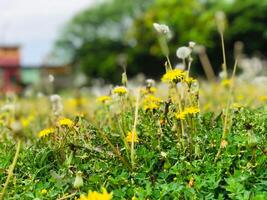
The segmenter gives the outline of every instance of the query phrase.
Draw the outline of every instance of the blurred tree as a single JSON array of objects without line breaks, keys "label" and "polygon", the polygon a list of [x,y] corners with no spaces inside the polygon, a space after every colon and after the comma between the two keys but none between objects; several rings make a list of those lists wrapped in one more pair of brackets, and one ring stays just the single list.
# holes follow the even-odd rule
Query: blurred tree
[{"label": "blurred tree", "polygon": [[227,41],[231,44],[236,41],[242,41],[245,45],[245,50],[249,55],[256,52],[260,53],[259,52],[263,55],[267,55],[267,22],[267,0],[256,1],[254,0],[235,0],[234,3],[225,10],[228,17],[229,23],[229,29],[227,37]]},{"label": "blurred tree", "polygon": [[[257,53],[257,55],[262,57],[267,54],[267,49],[266,45],[267,39],[267,0],[258,1],[252,0],[220,0],[216,1],[212,0],[208,0],[209,11],[214,13],[220,10],[224,11],[227,17],[227,27],[225,33],[225,43],[227,58],[228,68],[233,67],[234,63],[234,46],[235,42],[240,41],[244,43],[244,52],[248,55],[252,55]],[[215,31],[210,39],[216,43],[208,49],[208,53],[214,66],[217,72],[219,70],[222,62],[221,47],[219,36]]]},{"label": "blurred tree", "polygon": [[122,70],[119,66],[118,58],[121,53],[127,55],[127,61],[128,65],[127,72],[129,76],[142,72],[149,76],[158,77],[163,73],[165,59],[163,58],[158,45],[156,35],[153,29],[153,22],[167,23],[173,30],[173,36],[170,42],[170,46],[173,58],[178,45],[186,45],[188,41],[193,40],[197,42],[212,45],[212,41],[208,40],[212,24],[210,20],[213,16],[209,13],[205,13],[203,5],[197,0],[170,0],[166,1],[162,0],[131,0],[127,1],[121,0],[109,0],[97,5],[82,12],[75,17],[66,26],[56,44],[57,53],[63,52],[64,57],[69,59],[77,69],[81,70],[91,77],[101,77],[109,81],[118,81]]},{"label": "blurred tree", "polygon": [[77,70],[81,70],[90,77],[98,78],[100,77],[110,81],[118,81],[123,70],[119,67],[118,56],[121,54],[126,52],[129,47],[125,39],[126,34],[134,18],[142,13],[154,0],[131,0],[127,1],[123,0],[109,0],[98,4],[83,11],[73,18],[65,27],[55,46],[55,52],[66,62],[71,62]]},{"label": "blurred tree", "polygon": [[[139,16],[136,20],[130,34],[132,38],[136,41],[136,45],[132,48],[130,57],[134,58],[138,61],[142,71],[146,74],[154,76],[159,76],[164,69],[164,64],[165,60],[162,55],[153,26],[154,22],[167,24],[170,28],[172,37],[169,41],[170,55],[174,65],[179,62],[175,55],[177,47],[188,45],[188,41],[194,41],[199,44],[212,47],[214,43],[210,38],[212,34],[212,30],[215,30],[215,26],[213,20],[213,13],[206,11],[205,4],[197,0],[167,0],[169,1],[161,0],[156,0],[154,4],[148,8],[144,15]],[[149,59],[143,59],[143,57],[148,57]]]},{"label": "blurred tree", "polygon": [[[172,32],[172,36],[169,41],[170,55],[173,65],[179,62],[175,55],[176,47],[187,45],[189,41],[194,41],[207,47],[210,59],[218,72],[222,63],[221,52],[221,46],[214,19],[215,12],[222,9],[228,16],[228,27],[225,33],[225,37],[229,66],[233,63],[232,55],[233,43],[238,40],[244,42],[248,53],[258,50],[266,54],[267,48],[265,44],[267,39],[267,27],[266,23],[267,19],[267,0],[258,1],[250,0],[145,0],[109,0],[96,5],[80,13],[71,20],[66,26],[56,44],[56,52],[68,59],[72,62],[77,70],[81,70],[90,77],[98,78],[101,77],[108,81],[115,82],[120,80],[120,76],[122,72],[121,63],[121,58],[127,58],[127,73],[131,76],[142,71],[146,75],[155,78],[159,77],[164,70],[164,64],[165,60],[160,50],[155,32],[153,28],[153,22],[164,23],[169,25]],[[196,67],[193,66],[193,70],[197,72],[202,71],[197,62],[194,62]]]}]

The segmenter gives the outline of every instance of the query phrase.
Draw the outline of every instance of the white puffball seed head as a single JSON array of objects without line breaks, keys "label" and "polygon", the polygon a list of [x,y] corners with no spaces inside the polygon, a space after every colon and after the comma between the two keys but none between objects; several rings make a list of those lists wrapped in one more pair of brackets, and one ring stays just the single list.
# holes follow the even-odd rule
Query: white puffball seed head
[{"label": "white puffball seed head", "polygon": [[184,47],[186,46],[182,47],[181,47],[177,49],[176,54],[178,58],[183,59],[187,58],[191,53],[193,51],[188,47]]}]

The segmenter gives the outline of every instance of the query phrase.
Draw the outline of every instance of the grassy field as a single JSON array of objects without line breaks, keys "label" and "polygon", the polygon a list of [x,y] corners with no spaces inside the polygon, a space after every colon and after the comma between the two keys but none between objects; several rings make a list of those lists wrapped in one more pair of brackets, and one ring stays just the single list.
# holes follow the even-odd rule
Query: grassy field
[{"label": "grassy field", "polygon": [[[62,97],[55,95],[22,98],[15,95],[7,95],[1,102],[0,125],[0,184],[0,199],[79,199],[83,200],[136,199],[242,199],[267,200],[267,173],[266,169],[267,153],[267,92],[264,84],[260,85],[236,75],[236,65],[231,73],[223,64],[224,76],[210,81],[200,81],[190,76],[191,56],[194,44],[190,43],[188,47],[178,48],[177,55],[184,63],[184,69],[174,69],[169,59],[164,40],[160,40],[167,59],[166,73],[162,75],[161,81],[156,83],[152,80],[147,80],[143,86],[133,88],[127,79],[127,75],[123,73],[121,86],[114,87],[109,93],[94,98],[84,94]],[[165,34],[156,28],[161,37]]]}]

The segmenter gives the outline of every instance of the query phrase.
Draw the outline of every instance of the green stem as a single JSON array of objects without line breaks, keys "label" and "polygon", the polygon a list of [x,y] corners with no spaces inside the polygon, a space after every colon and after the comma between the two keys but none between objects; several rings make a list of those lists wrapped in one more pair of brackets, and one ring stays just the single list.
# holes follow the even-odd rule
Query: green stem
[{"label": "green stem", "polygon": [[223,32],[220,32],[221,43],[222,47],[223,61],[223,66],[222,64],[223,71],[226,77],[225,77],[226,79],[228,75],[227,74],[227,70],[226,57],[225,48],[224,41],[224,37]]},{"label": "green stem", "polygon": [[131,158],[132,170],[134,167],[135,162],[134,157],[135,153],[134,144],[134,137],[137,137],[136,128],[138,118],[138,114],[139,100],[139,89],[138,92],[136,99],[136,105],[135,109],[134,122],[132,133],[131,144]]},{"label": "green stem", "polygon": [[7,175],[6,181],[3,188],[1,193],[0,196],[0,200],[3,200],[4,198],[5,193],[11,178],[13,174],[14,169],[16,165],[20,150],[21,146],[21,140],[18,140],[17,148],[16,151],[15,155],[13,159],[13,161],[10,167],[9,168],[8,173],[8,177]]},{"label": "green stem", "polygon": [[132,169],[130,165],[128,163],[120,153],[117,148],[113,145],[106,135],[106,134],[102,132],[102,131],[98,129],[97,131],[99,132],[101,136],[108,144],[111,148],[114,153],[118,156],[119,160],[121,160],[121,162],[130,170],[128,171],[132,171]]},{"label": "green stem", "polygon": [[[175,89],[178,99],[178,106],[179,112],[180,114],[183,110],[182,109],[182,102],[180,94],[176,85],[174,85]],[[182,135],[182,141],[181,139],[182,143],[182,146],[184,146],[183,143],[183,137],[185,136],[184,125],[183,120],[180,120],[181,129]]]},{"label": "green stem", "polygon": [[[229,94],[228,98],[227,105],[225,112],[225,115],[223,128],[223,132],[222,136],[221,141],[225,139],[227,137],[227,133],[230,127],[227,126],[229,126],[228,124],[229,118],[228,120],[229,114],[229,110],[232,102],[232,98],[234,87],[234,80],[236,72],[237,65],[238,61],[238,59],[236,59],[234,66],[234,67],[231,79],[230,86]],[[215,162],[216,162],[221,153],[222,149],[221,144],[219,148],[219,149],[215,157]]]},{"label": "green stem", "polygon": [[172,66],[169,58],[169,55],[166,55],[167,62],[169,67],[168,66],[168,70],[172,70]]}]

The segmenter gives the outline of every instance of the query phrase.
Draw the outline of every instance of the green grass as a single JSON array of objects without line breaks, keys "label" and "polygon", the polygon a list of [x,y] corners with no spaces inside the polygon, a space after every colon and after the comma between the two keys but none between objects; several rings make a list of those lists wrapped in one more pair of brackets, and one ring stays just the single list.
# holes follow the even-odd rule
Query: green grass
[{"label": "green grass", "polygon": [[[227,137],[228,145],[223,150],[219,159],[214,163],[215,156],[220,145],[220,139],[222,132],[222,117],[217,116],[213,113],[204,113],[199,115],[196,126],[195,144],[191,153],[188,149],[182,151],[177,141],[172,121],[161,125],[157,123],[161,111],[149,112],[140,112],[139,121],[137,128],[140,142],[136,146],[136,158],[134,168],[130,171],[120,160],[105,141],[97,129],[88,119],[80,118],[75,126],[80,134],[75,136],[73,130],[65,129],[66,139],[60,147],[57,142],[53,141],[53,135],[49,136],[43,140],[25,142],[22,149],[12,178],[5,199],[56,199],[67,193],[86,193],[89,189],[98,190],[103,186],[113,193],[114,199],[130,199],[135,195],[140,199],[266,199],[267,191],[266,151],[267,123],[266,107],[261,107],[257,109],[242,108],[238,110],[232,110],[232,127]],[[0,168],[2,173],[11,164],[15,151],[15,141],[5,140],[0,143]],[[129,161],[126,152],[123,148],[124,145],[117,133],[112,130],[112,126],[116,127],[115,119],[111,126],[103,123],[102,129],[114,145],[120,149],[121,154]],[[73,189],[73,184],[77,170],[83,172],[84,185],[78,190]],[[133,117],[131,112],[127,112],[124,117],[127,123],[131,122]],[[4,183],[6,176],[5,172],[0,174],[0,183]],[[40,194],[42,189],[47,189],[48,193],[44,195]],[[103,112],[99,117],[103,120],[107,120]],[[190,188],[189,179],[193,180]],[[59,130],[58,134],[62,134]]]}]

